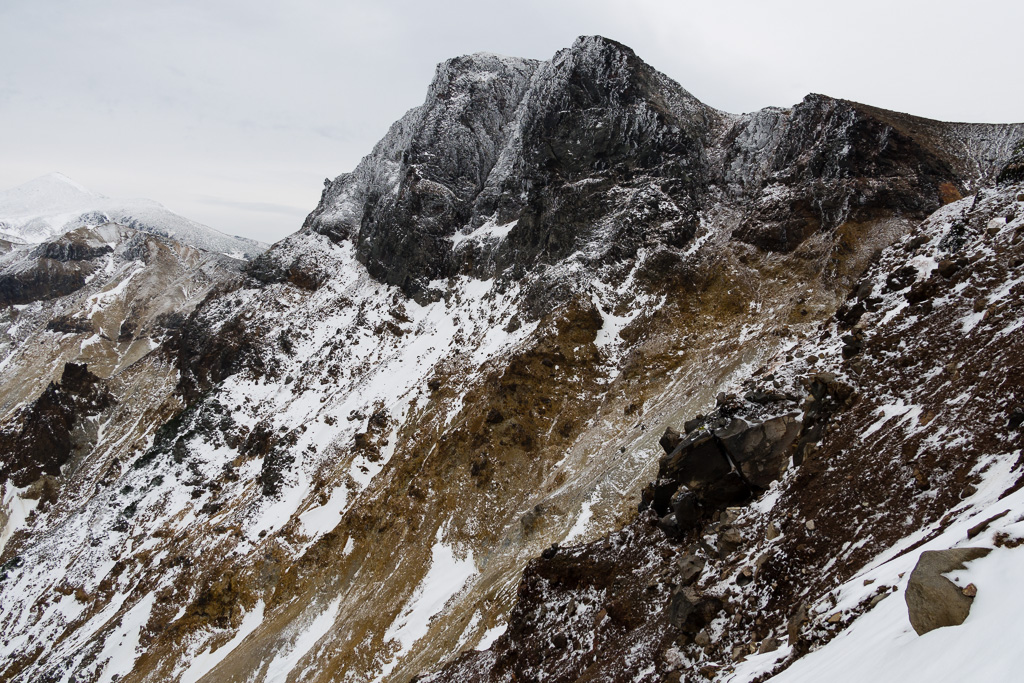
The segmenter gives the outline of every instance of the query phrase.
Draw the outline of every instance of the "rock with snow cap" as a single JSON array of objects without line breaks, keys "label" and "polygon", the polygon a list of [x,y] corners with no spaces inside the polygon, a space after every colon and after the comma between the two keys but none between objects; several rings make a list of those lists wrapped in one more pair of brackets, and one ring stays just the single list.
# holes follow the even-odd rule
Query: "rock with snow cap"
[{"label": "rock with snow cap", "polygon": [[938,628],[959,625],[965,621],[970,612],[973,596],[969,596],[958,586],[943,575],[950,572],[965,569],[968,562],[984,557],[990,553],[991,549],[966,547],[937,551],[923,551],[909,578],[905,594],[910,622],[919,636]]}]

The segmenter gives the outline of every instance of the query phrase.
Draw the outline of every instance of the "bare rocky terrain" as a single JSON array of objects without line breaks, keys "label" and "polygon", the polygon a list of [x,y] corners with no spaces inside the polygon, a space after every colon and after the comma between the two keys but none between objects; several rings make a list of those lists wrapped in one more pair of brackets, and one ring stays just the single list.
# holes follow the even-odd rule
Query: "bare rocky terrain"
[{"label": "bare rocky terrain", "polygon": [[936,122],[823,96],[740,116],[713,110],[614,40],[586,36],[545,62],[477,54],[441,63],[422,106],[408,112],[353,171],[326,182],[321,201],[296,233],[245,263],[118,223],[86,226],[33,246],[1,243],[0,260],[0,480],[3,496],[0,584],[0,679],[16,681],[751,681],[790,675],[907,585],[902,564],[1008,505],[1008,514],[971,537],[998,558],[1020,545],[1021,366],[1024,189],[1020,173],[1024,126]]}]

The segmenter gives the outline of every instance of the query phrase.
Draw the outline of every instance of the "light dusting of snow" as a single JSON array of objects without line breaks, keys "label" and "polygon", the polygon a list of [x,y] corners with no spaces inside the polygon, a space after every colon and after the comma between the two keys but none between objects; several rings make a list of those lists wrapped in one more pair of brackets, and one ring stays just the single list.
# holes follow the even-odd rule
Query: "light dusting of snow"
[{"label": "light dusting of snow", "polygon": [[263,678],[264,683],[285,683],[291,673],[302,659],[316,646],[317,642],[327,634],[335,623],[341,604],[340,596],[315,617],[293,637],[291,641],[272,661],[267,668]]},{"label": "light dusting of snow", "polygon": [[261,599],[255,607],[244,615],[239,629],[231,640],[212,651],[204,651],[192,657],[187,668],[179,678],[180,683],[196,683],[230,654],[262,623],[264,615],[264,604]]},{"label": "light dusting of snow", "polygon": [[400,645],[400,649],[385,668],[385,672],[377,680],[383,679],[393,668],[398,659],[410,650],[415,643],[428,633],[432,617],[443,609],[450,599],[460,593],[477,573],[472,551],[460,558],[453,548],[441,542],[442,530],[439,530],[436,540],[431,550],[431,563],[426,575],[418,586],[398,617],[387,630],[384,640],[396,640]]}]

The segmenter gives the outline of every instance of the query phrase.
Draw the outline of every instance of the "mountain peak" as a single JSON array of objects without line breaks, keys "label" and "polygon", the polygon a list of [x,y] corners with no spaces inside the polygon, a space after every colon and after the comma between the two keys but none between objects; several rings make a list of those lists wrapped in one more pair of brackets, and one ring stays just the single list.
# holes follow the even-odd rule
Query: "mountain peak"
[{"label": "mountain peak", "polygon": [[56,211],[72,210],[99,199],[107,199],[103,195],[91,191],[60,172],[54,172],[36,178],[6,191],[0,191],[0,215],[9,217],[30,215],[44,211]]},{"label": "mountain peak", "polygon": [[440,100],[449,100],[461,94],[472,95],[483,86],[497,82],[511,83],[518,81],[527,81],[539,63],[537,60],[504,56],[485,52],[479,52],[447,59],[437,65],[434,78],[429,86],[427,99],[428,103]]},{"label": "mountain peak", "polygon": [[625,54],[635,56],[635,52],[631,48],[620,42],[600,35],[584,35],[577,38],[569,50],[577,52],[595,50],[615,50]]},{"label": "mountain peak", "polygon": [[165,236],[201,249],[238,258],[251,258],[264,250],[264,245],[249,239],[228,236],[174,213],[157,202],[146,199],[116,199],[91,191],[62,173],[52,172],[0,193],[0,238],[21,243],[40,243],[78,228],[112,222],[144,232]]},{"label": "mountain peak", "polygon": [[61,172],[54,171],[28,182],[38,184],[44,184],[52,186],[68,187],[81,193],[93,196],[102,196],[93,192]]}]

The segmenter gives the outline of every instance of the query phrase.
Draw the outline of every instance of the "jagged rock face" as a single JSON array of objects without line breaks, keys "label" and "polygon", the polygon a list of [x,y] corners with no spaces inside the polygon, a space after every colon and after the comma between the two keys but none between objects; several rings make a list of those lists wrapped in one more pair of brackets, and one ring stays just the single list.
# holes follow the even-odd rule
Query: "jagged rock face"
[{"label": "jagged rock face", "polygon": [[[207,277],[178,302],[136,317],[93,313],[90,284],[44,316],[42,303],[3,312],[12,329],[28,318],[45,333],[93,335],[70,340],[94,374],[108,381],[117,403],[92,421],[105,425],[88,455],[62,467],[57,491],[10,535],[0,596],[0,627],[14,630],[2,647],[2,676],[20,681],[73,674],[77,679],[403,681],[437,670],[469,648],[495,646],[437,675],[450,680],[490,679],[638,675],[654,680],[688,666],[714,679],[737,647],[778,639],[813,578],[831,587],[909,529],[905,516],[883,518],[874,537],[833,567],[827,561],[851,534],[822,516],[848,474],[863,469],[865,482],[909,484],[903,469],[864,463],[831,430],[865,431],[892,376],[864,377],[897,369],[863,359],[891,356],[891,339],[907,335],[898,305],[921,306],[945,283],[900,255],[913,228],[930,237],[915,244],[965,277],[983,216],[1006,210],[1010,190],[986,198],[971,217],[962,199],[923,227],[913,218],[995,178],[1023,130],[935,123],[816,96],[793,108],[737,117],[709,109],[614,41],[585,37],[547,63],[479,55],[443,63],[423,105],[403,117],[354,171],[329,182],[303,229],[253,261],[242,276],[219,277],[209,261],[190,261],[189,277]],[[734,473],[742,485],[726,496],[700,499],[702,483],[674,472],[665,496],[672,515],[635,514],[643,484],[658,476],[659,435],[712,408],[721,389],[729,390],[717,412],[682,431],[723,430],[714,444],[723,479]],[[949,465],[942,492],[914,513],[922,525],[939,517],[971,476],[973,453]],[[576,620],[556,639],[562,611],[539,604],[555,593]],[[154,341],[139,366],[122,353],[140,335]],[[98,258],[130,272],[130,249],[117,248]],[[793,638],[802,647],[825,640],[816,625]],[[5,499],[27,506],[35,490],[5,489]],[[112,657],[108,644],[139,642],[126,657]],[[850,406],[833,388],[853,385],[860,399]],[[782,512],[815,518],[815,532]],[[774,545],[757,545],[771,523]],[[610,528],[624,531],[590,546]],[[46,386],[21,392],[33,401]]]},{"label": "jagged rock face", "polygon": [[472,218],[472,207],[495,163],[509,132],[510,121],[538,63],[489,55],[476,55],[453,59],[440,64],[424,105],[404,116],[353,174],[345,174],[326,186],[320,206],[307,218],[306,225],[335,239],[355,238],[360,258],[373,276],[412,292],[426,284],[413,282],[452,275],[448,237]]},{"label": "jagged rock face", "polygon": [[[440,66],[426,103],[402,119],[355,173],[342,176],[328,186],[319,207],[307,219],[307,227],[336,238],[352,235],[369,273],[410,293],[424,292],[429,281],[465,272],[484,277],[521,273],[540,264],[555,265],[599,235],[619,251],[616,261],[633,256],[640,244],[654,240],[680,247],[691,239],[696,225],[695,193],[702,191],[708,177],[707,144],[722,117],[638,59],[632,51],[610,40],[583,39],[545,64],[485,56],[451,60]],[[606,196],[612,191],[632,194],[634,207]],[[493,239],[498,232],[507,233],[506,239]]]},{"label": "jagged rock face", "polygon": [[1018,145],[1013,155],[1000,172],[998,179],[998,183],[1017,183],[1024,182],[1024,143]]},{"label": "jagged rock face", "polygon": [[641,245],[656,243],[681,248],[694,236],[698,196],[706,190],[708,145],[722,117],[642,62],[627,48],[607,40],[581,40],[540,69],[521,106],[522,113],[515,136],[504,154],[497,178],[490,179],[477,205],[479,217],[494,215],[499,225],[519,221],[491,259],[499,273],[511,266],[521,272],[538,263],[555,264],[601,237],[608,260],[619,262],[634,257]]},{"label": "jagged rock face", "polygon": [[[906,593],[896,633],[914,628],[919,633],[964,622],[976,592],[1000,590],[996,585],[965,586],[947,579],[966,562],[993,553],[1009,553],[1024,541],[1015,530],[989,528],[1024,508],[1021,421],[1014,417],[1022,385],[1021,360],[1011,339],[1021,325],[1024,302],[1017,272],[1024,260],[1018,184],[961,200],[939,211],[881,256],[850,295],[878,299],[856,324],[862,334],[852,347],[842,313],[818,328],[817,333],[757,370],[710,414],[686,423],[691,434],[666,433],[658,480],[648,488],[644,510],[626,529],[590,543],[549,552],[526,568],[507,630],[488,651],[468,652],[424,681],[575,680],[760,680],[777,675],[809,651],[821,648],[896,591]],[[801,435],[790,443],[789,467],[765,494],[745,491],[725,503],[704,497],[691,518],[682,524],[657,489],[679,473],[678,455],[700,456],[702,447],[729,438],[733,415],[745,415],[748,423],[791,407],[802,393]],[[705,484],[723,481],[734,462],[693,468],[683,488],[702,496]],[[984,533],[986,546],[922,552],[922,548],[975,543]],[[955,271],[937,266],[958,254],[965,260]],[[614,612],[632,620],[626,629],[610,617]],[[895,281],[891,274],[912,268],[913,277]],[[720,463],[724,444],[705,454]],[[862,627],[877,630],[878,619]]]},{"label": "jagged rock face", "polygon": [[959,177],[944,156],[931,148],[929,139],[915,139],[868,108],[819,95],[810,95],[790,111],[768,110],[754,114],[734,128],[728,137],[736,141],[725,150],[725,182],[738,184],[750,202],[750,209],[735,236],[766,250],[790,251],[817,231],[831,231],[845,222],[864,222],[892,214],[921,219],[945,203],[960,197],[970,179]]},{"label": "jagged rock face", "polygon": [[[829,232],[846,223],[864,223],[894,216],[920,220],[991,174],[994,160],[969,168],[949,148],[964,137],[976,138],[973,155],[999,158],[1014,135],[980,126],[961,129],[814,94],[790,110],[770,109],[737,118],[708,108],[618,42],[585,37],[544,64],[481,55],[441,64],[425,104],[402,119],[357,170],[332,181],[305,226],[335,239],[352,238],[371,275],[408,293],[428,297],[431,282],[460,273],[517,278],[583,251],[586,265],[632,263],[640,249],[670,250],[676,256],[695,237],[700,214],[734,204],[744,214],[733,235],[764,250],[790,252],[815,233]],[[652,258],[651,268],[664,269],[665,263]]]},{"label": "jagged rock face", "polygon": [[83,287],[88,279],[99,266],[98,259],[111,251],[111,246],[96,238],[87,230],[78,230],[63,235],[55,240],[41,244],[33,249],[27,258],[19,259],[11,255],[5,261],[4,273],[0,274],[0,305],[5,306],[23,305],[38,300],[58,298],[72,293]]},{"label": "jagged rock face", "polygon": [[[73,431],[89,417],[95,416],[111,406],[114,400],[99,378],[87,370],[86,366],[66,363],[59,383],[51,383],[40,397],[26,410],[20,433],[0,433],[0,482],[10,481],[15,487],[24,488],[44,475],[56,476],[60,474],[60,469],[71,457],[76,447]],[[86,453],[91,444],[79,443],[78,448]]]}]

